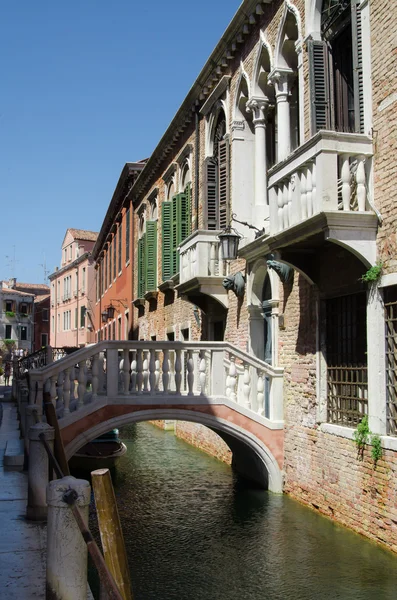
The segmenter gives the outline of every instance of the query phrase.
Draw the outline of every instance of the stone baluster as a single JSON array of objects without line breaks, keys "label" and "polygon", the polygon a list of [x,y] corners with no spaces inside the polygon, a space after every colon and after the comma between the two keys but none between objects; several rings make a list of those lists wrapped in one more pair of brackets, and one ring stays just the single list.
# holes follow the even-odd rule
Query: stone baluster
[{"label": "stone baluster", "polygon": [[57,387],[57,375],[53,375],[50,379],[50,396],[52,404],[56,407]]},{"label": "stone baluster", "polygon": [[277,213],[278,217],[278,231],[282,231],[283,229],[283,188],[281,183],[277,191],[277,203],[278,209]]},{"label": "stone baluster", "polygon": [[91,401],[95,401],[97,397],[98,393],[98,387],[99,381],[98,377],[99,371],[99,354],[95,354],[92,359],[92,367],[91,365],[92,373],[92,397]]},{"label": "stone baluster", "polygon": [[136,392],[137,380],[137,353],[133,352],[132,356],[131,367],[131,392],[134,393]]},{"label": "stone baluster", "polygon": [[29,405],[34,405],[36,402],[36,393],[37,385],[36,380],[35,380],[31,377],[30,376],[29,393]]},{"label": "stone baluster", "polygon": [[143,381],[143,355],[142,357],[143,352],[140,348],[137,351],[137,373],[136,377],[137,385],[137,393],[140,394],[142,393]]},{"label": "stone baluster", "polygon": [[307,216],[310,217],[313,215],[313,209],[312,188],[312,174],[310,165],[309,165],[306,170],[306,198],[307,212]]},{"label": "stone baluster", "polygon": [[78,398],[77,407],[79,408],[84,405],[84,397],[86,390],[86,381],[85,364],[85,360],[83,360],[78,363],[79,364],[78,385]]},{"label": "stone baluster", "polygon": [[214,276],[216,273],[216,245],[215,243],[211,243],[210,248],[210,271],[209,275]]},{"label": "stone baluster", "polygon": [[287,180],[284,184],[283,189],[283,228],[286,229],[289,227],[289,211],[288,207],[289,195],[289,183]]},{"label": "stone baluster", "polygon": [[160,362],[159,358],[158,353],[155,352],[155,391],[157,392],[159,391],[160,377]]},{"label": "stone baluster", "polygon": [[319,212],[318,202],[317,202],[316,171],[316,160],[314,159],[311,165],[312,183],[312,197],[313,213],[316,214]]},{"label": "stone baluster", "polygon": [[70,368],[70,401],[72,402],[75,398],[75,370],[74,366]]},{"label": "stone baluster", "polygon": [[356,177],[357,191],[358,211],[366,211],[366,186],[365,163],[365,157],[361,155],[357,157],[357,168]]},{"label": "stone baluster", "polygon": [[205,352],[204,350],[200,350],[199,357],[199,375],[200,391],[200,395],[205,395],[206,391],[206,357]]},{"label": "stone baluster", "polygon": [[307,207],[306,184],[306,175],[303,169],[300,173],[300,196],[301,220],[306,220],[307,218]]},{"label": "stone baluster", "polygon": [[222,245],[220,244],[218,244],[218,274],[219,276],[223,276],[226,274],[225,271],[225,262],[223,259],[223,254]]},{"label": "stone baluster", "polygon": [[162,372],[163,390],[166,394],[169,390],[169,351],[170,350],[166,349],[163,352],[163,359]]},{"label": "stone baluster", "polygon": [[148,355],[148,351],[143,351],[143,392],[147,393],[149,390],[148,384],[149,382],[149,366]]},{"label": "stone baluster", "polygon": [[71,373],[71,369],[70,367],[65,370],[64,375],[63,389],[64,407],[64,414],[66,414],[70,413],[70,401],[71,395],[70,390],[71,382],[70,377]]},{"label": "stone baluster", "polygon": [[129,394],[130,379],[130,367],[129,354],[129,350],[128,348],[123,350],[123,392],[124,396]]},{"label": "stone baluster", "polygon": [[342,206],[344,211],[349,211],[350,209],[351,188],[350,177],[350,168],[349,155],[345,154],[341,156],[342,163],[341,170],[342,192]]},{"label": "stone baluster", "polygon": [[227,382],[227,388],[228,390],[227,395],[231,400],[235,402],[237,401],[236,388],[237,379],[236,374],[235,356],[230,356],[230,361],[228,377]]},{"label": "stone baluster", "polygon": [[104,352],[100,352],[99,354],[98,367],[98,393],[104,393],[105,389],[106,381],[105,373],[106,369],[106,365],[105,361]]},{"label": "stone baluster", "polygon": [[62,407],[64,403],[63,390],[64,377],[64,373],[65,372],[61,371],[58,373],[57,380],[57,399],[58,397],[57,405],[58,407]]},{"label": "stone baluster", "polygon": [[243,377],[243,398],[244,406],[249,409],[251,408],[250,396],[251,390],[251,377],[249,364],[244,362],[243,365],[244,370]]},{"label": "stone baluster", "polygon": [[256,411],[259,415],[264,416],[264,375],[263,371],[258,371],[257,388],[257,402]]},{"label": "stone baluster", "polygon": [[193,374],[194,369],[194,365],[193,354],[192,350],[188,350],[187,353],[187,377],[188,391],[188,395],[193,395],[194,373]]},{"label": "stone baluster", "polygon": [[181,351],[182,350],[178,349],[175,352],[175,377],[176,393],[178,396],[181,392],[182,374],[182,368]]},{"label": "stone baluster", "polygon": [[150,391],[153,392],[156,390],[156,376],[155,372],[156,368],[155,362],[156,363],[155,349],[153,347],[149,352],[150,356],[149,361],[149,381]]},{"label": "stone baluster", "polygon": [[288,205],[287,212],[288,220],[288,224],[289,228],[293,223],[292,206],[293,197],[294,181],[294,174],[290,179],[288,183]]}]

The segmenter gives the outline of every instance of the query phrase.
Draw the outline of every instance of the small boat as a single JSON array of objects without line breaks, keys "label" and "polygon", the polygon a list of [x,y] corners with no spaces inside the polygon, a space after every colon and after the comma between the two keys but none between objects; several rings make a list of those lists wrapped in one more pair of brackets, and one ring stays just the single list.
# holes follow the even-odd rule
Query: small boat
[{"label": "small boat", "polygon": [[98,437],[81,447],[78,451],[69,461],[69,465],[71,469],[86,471],[92,471],[101,468],[114,468],[119,458],[125,454],[127,450],[126,446],[119,438],[119,429],[112,429],[112,430]]}]

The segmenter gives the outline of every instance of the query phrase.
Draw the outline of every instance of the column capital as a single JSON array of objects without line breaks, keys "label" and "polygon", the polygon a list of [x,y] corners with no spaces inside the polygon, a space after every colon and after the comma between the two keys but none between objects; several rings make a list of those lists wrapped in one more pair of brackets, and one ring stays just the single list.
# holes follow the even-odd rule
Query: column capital
[{"label": "column capital", "polygon": [[268,97],[253,97],[246,103],[246,110],[248,113],[252,113],[254,126],[256,124],[262,124],[266,123],[267,113],[270,103]]},{"label": "column capital", "polygon": [[282,68],[274,68],[269,74],[268,79],[275,87],[276,93],[276,97],[277,101],[285,101],[289,98],[291,84],[296,75],[294,71],[286,66]]}]

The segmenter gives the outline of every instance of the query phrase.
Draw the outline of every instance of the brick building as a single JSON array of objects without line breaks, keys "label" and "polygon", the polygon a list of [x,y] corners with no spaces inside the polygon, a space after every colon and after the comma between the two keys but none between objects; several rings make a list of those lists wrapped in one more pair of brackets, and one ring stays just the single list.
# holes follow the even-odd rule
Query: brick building
[{"label": "brick building", "polygon": [[[97,269],[96,340],[132,335],[134,339],[227,340],[267,362],[284,368],[284,420],[275,419],[263,408],[268,428],[285,430],[284,488],[289,494],[397,551],[397,410],[395,350],[397,293],[395,167],[397,131],[397,55],[395,46],[397,6],[383,0],[264,0],[244,0],[137,179],[125,186],[127,164],[119,183],[119,200],[112,199],[94,254]],[[368,414],[370,431],[380,436],[384,455],[375,463],[367,449],[359,461],[353,437],[356,426]],[[237,259],[225,261],[217,235],[230,225],[237,228],[241,238]],[[100,314],[119,296],[127,300],[128,326],[109,324],[108,314],[100,321]],[[368,283],[361,279],[366,272],[376,281]]]},{"label": "brick building", "polygon": [[54,347],[82,347],[89,343],[94,341],[94,299],[95,281],[94,270],[91,253],[98,236],[97,232],[69,228],[66,232],[62,245],[61,265],[49,277],[51,289],[51,303],[50,345]]}]

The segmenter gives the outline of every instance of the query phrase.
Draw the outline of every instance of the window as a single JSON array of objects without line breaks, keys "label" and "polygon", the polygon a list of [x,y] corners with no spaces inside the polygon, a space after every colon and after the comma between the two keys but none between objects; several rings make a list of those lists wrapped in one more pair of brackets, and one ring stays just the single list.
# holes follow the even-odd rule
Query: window
[{"label": "window", "polygon": [[69,247],[69,260],[73,259],[72,258],[72,243]]},{"label": "window", "polygon": [[397,286],[391,286],[384,289],[385,318],[386,332],[385,330],[386,344],[386,406],[387,434],[397,436],[397,361],[396,350],[397,328]]},{"label": "window", "polygon": [[116,323],[117,322],[113,321],[112,326],[112,335],[111,339],[115,340],[116,339],[115,334],[116,336]]},{"label": "window", "polygon": [[80,309],[80,327],[83,328],[85,327],[86,309],[86,307],[85,306],[81,306]]},{"label": "window", "polygon": [[191,201],[190,186],[187,186],[184,192],[173,197],[171,202],[163,202],[162,207],[162,280],[165,281],[169,279],[174,275],[179,272],[179,254],[178,247],[181,243],[191,232]]},{"label": "window", "polygon": [[12,301],[6,301],[5,306],[6,304],[6,312],[12,312],[13,310],[13,308]]},{"label": "window", "polygon": [[307,45],[309,54],[310,74],[310,84],[312,111],[312,133],[324,129],[333,129],[337,131],[352,132],[364,132],[364,119],[362,41],[361,12],[359,8],[360,0],[323,0],[321,18],[321,40],[309,40]]},{"label": "window", "polygon": [[125,333],[124,337],[127,341],[129,338],[129,312],[126,312],[125,315],[125,322],[124,320],[125,326]]},{"label": "window", "polygon": [[114,234],[113,239],[113,280],[117,279],[116,278],[117,257],[116,236],[116,234]]},{"label": "window", "polygon": [[19,312],[23,314],[27,314],[28,312],[28,307],[26,303],[21,303],[19,306]]},{"label": "window", "polygon": [[120,222],[118,230],[118,272],[121,273],[122,269],[122,223]]},{"label": "window", "polygon": [[128,263],[130,259],[130,208],[128,208],[126,212],[125,219],[126,223],[125,242],[125,251],[126,255],[125,259],[126,263]]},{"label": "window", "polygon": [[42,334],[41,335],[41,347],[46,347],[48,344],[48,334],[44,333]]},{"label": "window", "polygon": [[25,326],[21,326],[20,329],[20,340],[22,341],[26,341],[27,339],[27,327]]},{"label": "window", "polygon": [[77,329],[78,325],[78,309],[79,308],[75,307],[74,314],[74,329]]},{"label": "window", "polygon": [[109,285],[111,285],[113,277],[112,279],[112,244],[110,241],[108,252],[108,261],[109,279]]},{"label": "window", "polygon": [[107,252],[104,256],[104,285],[105,291],[108,287],[108,261]]},{"label": "window", "polygon": [[122,339],[122,325],[121,316],[119,316],[118,319],[118,338],[116,339]]},{"label": "window", "polygon": [[6,325],[5,328],[5,338],[8,339],[12,339],[12,326],[10,325]]},{"label": "window", "polygon": [[157,221],[147,221],[146,226],[146,231],[138,241],[138,297],[142,297],[148,291],[154,291],[157,287]]},{"label": "window", "polygon": [[64,252],[64,263],[68,262],[67,261],[67,250],[65,247]]},{"label": "window", "polygon": [[367,412],[368,400],[367,367],[366,307],[366,294],[362,292],[355,294],[329,299],[325,301],[326,321],[326,347],[328,402],[328,421],[346,426],[355,427]]},{"label": "window", "polygon": [[83,267],[82,272],[82,281],[81,292],[84,293],[85,293],[86,285],[86,269],[87,268]]},{"label": "window", "polygon": [[55,331],[55,318],[53,315],[51,318],[51,333],[54,333]]},{"label": "window", "polygon": [[58,314],[57,317],[57,332],[60,332],[60,314]]},{"label": "window", "polygon": [[229,223],[229,142],[226,136],[226,121],[223,111],[220,111],[214,131],[213,148],[213,156],[206,159],[205,172],[206,200],[206,208],[205,212],[206,226],[208,230],[224,229]]},{"label": "window", "polygon": [[48,309],[44,308],[42,310],[42,321],[44,322],[48,322]]}]

